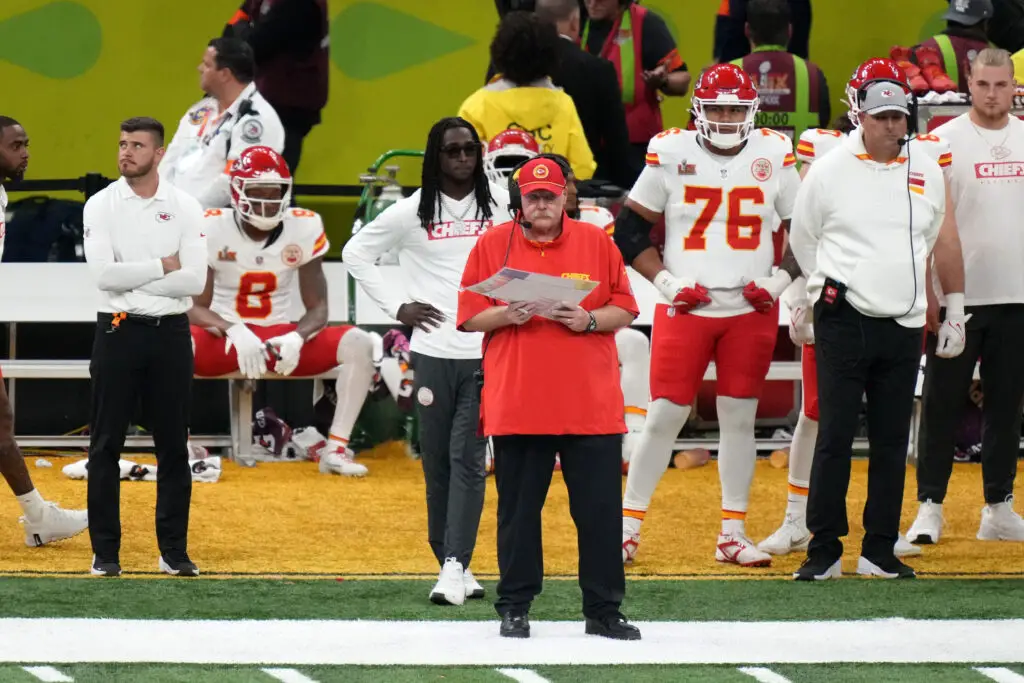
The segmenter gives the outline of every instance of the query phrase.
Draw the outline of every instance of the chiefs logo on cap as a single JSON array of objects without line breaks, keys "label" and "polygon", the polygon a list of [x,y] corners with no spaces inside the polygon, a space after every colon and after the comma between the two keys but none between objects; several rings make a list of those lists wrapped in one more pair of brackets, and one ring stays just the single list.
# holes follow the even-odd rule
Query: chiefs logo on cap
[{"label": "chiefs logo on cap", "polygon": [[538,165],[534,167],[534,177],[538,179],[542,179],[546,178],[549,174],[548,168],[543,165]]},{"label": "chiefs logo on cap", "polygon": [[885,89],[887,90],[882,90],[880,94],[881,94],[882,97],[889,98],[894,97],[895,93],[891,90]]}]

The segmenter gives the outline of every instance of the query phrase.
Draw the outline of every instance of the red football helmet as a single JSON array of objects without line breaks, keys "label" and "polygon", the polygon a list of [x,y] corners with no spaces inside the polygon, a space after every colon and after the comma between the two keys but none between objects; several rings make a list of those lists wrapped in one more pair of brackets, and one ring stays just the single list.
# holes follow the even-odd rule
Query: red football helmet
[{"label": "red football helmet", "polygon": [[491,139],[483,156],[483,162],[485,174],[490,181],[501,184],[505,182],[515,166],[539,154],[540,148],[533,136],[526,131],[518,129],[507,129],[497,134]]},{"label": "red football helmet", "polygon": [[846,103],[849,108],[847,115],[855,127],[860,127],[859,113],[860,113],[857,93],[866,84],[873,81],[886,81],[901,85],[909,95],[910,91],[908,78],[905,72],[894,60],[886,58],[873,58],[864,62],[857,67],[846,86]]},{"label": "red football helmet", "polygon": [[[293,181],[287,164],[279,153],[267,146],[253,146],[244,150],[232,165],[230,173],[230,185],[232,206],[240,218],[259,230],[270,231],[280,224],[290,204]],[[254,190],[264,190],[255,196],[250,193]]]},{"label": "red football helmet", "polygon": [[[692,108],[698,134],[714,146],[726,149],[735,147],[743,143],[754,129],[755,119],[759,104],[759,98],[755,84],[743,69],[730,63],[723,63],[709,68],[700,75],[695,86],[692,101]],[[738,107],[746,107],[746,115],[742,122],[724,123],[709,120],[706,107]]]}]

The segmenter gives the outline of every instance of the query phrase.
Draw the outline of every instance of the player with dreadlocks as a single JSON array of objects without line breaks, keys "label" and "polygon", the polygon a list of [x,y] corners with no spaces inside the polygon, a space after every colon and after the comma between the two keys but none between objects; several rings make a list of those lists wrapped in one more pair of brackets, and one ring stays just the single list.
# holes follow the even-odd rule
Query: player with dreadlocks
[{"label": "player with dreadlocks", "polygon": [[[342,251],[349,272],[386,314],[413,328],[410,348],[415,369],[414,398],[419,420],[419,437],[426,487],[428,515],[428,541],[441,568],[438,582],[429,595],[436,604],[460,605],[468,598],[482,598],[485,592],[469,570],[483,504],[485,485],[485,442],[477,436],[479,417],[479,392],[476,376],[481,367],[483,334],[459,332],[455,326],[461,277],[470,253],[479,236],[494,224],[510,221],[508,190],[489,183],[483,171],[482,146],[474,128],[462,118],[444,118],[433,126],[428,136],[422,170],[422,188],[391,206],[353,236]],[[389,283],[376,262],[389,250],[397,253],[405,288]]]}]

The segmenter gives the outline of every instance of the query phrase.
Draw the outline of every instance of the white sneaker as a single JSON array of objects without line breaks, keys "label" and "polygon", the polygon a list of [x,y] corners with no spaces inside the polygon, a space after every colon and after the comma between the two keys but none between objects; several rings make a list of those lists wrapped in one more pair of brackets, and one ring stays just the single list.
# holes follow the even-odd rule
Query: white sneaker
[{"label": "white sneaker", "polygon": [[770,536],[756,546],[760,551],[772,555],[784,555],[797,551],[806,551],[811,535],[806,526],[806,517],[801,515],[786,514],[783,524]]},{"label": "white sneaker", "polygon": [[442,605],[463,605],[467,596],[467,592],[464,577],[464,570],[462,564],[452,557],[446,559],[445,563],[440,572],[438,581],[432,590],[429,597],[432,603]]},{"label": "white sneaker", "polygon": [[353,477],[363,477],[368,473],[368,469],[363,465],[354,461],[352,450],[345,448],[329,448],[321,451],[319,463],[319,471],[323,474],[336,474]]},{"label": "white sneaker", "polygon": [[982,510],[982,518],[977,536],[977,540],[1018,541],[1024,541],[1024,520],[1013,508],[1013,500],[1011,495],[1005,502],[993,505],[986,505]]},{"label": "white sneaker", "polygon": [[919,504],[919,510],[915,519],[906,535],[907,540],[911,543],[930,544],[935,544],[939,542],[941,536],[944,519],[942,511],[942,504],[937,504],[928,500]]},{"label": "white sneaker", "polygon": [[463,577],[463,581],[465,589],[465,597],[468,599],[482,599],[485,595],[485,589],[477,581],[470,570],[468,568],[464,570]]},{"label": "white sneaker", "polygon": [[737,533],[728,534],[722,533],[718,536],[715,558],[717,562],[737,564],[744,567],[766,567],[771,565],[771,555],[759,550],[751,540],[743,534]]},{"label": "white sneaker", "polygon": [[639,532],[633,532],[623,529],[622,542],[622,556],[624,565],[631,565],[635,559],[640,538]]},{"label": "white sneaker", "polygon": [[906,536],[900,534],[894,546],[894,554],[897,558],[904,557],[918,556],[922,554],[921,548],[910,543]]},{"label": "white sneaker", "polygon": [[24,526],[26,545],[30,547],[42,546],[48,543],[73,537],[84,531],[88,528],[88,515],[87,510],[67,510],[52,502],[47,502],[41,519],[36,522],[31,522],[23,515],[19,520]]}]

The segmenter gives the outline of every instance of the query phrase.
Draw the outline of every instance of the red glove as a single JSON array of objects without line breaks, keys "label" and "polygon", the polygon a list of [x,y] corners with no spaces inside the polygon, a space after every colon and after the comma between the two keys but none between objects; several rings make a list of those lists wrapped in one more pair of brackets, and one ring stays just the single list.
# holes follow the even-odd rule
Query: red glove
[{"label": "red glove", "polygon": [[703,305],[711,303],[711,299],[708,295],[708,290],[703,286],[695,283],[691,288],[685,286],[678,290],[672,301],[672,305],[681,312],[688,312]]},{"label": "red glove", "polygon": [[766,312],[771,310],[774,305],[775,301],[770,293],[765,289],[750,281],[743,289],[743,295],[748,302],[752,305],[754,309],[760,312]]}]

